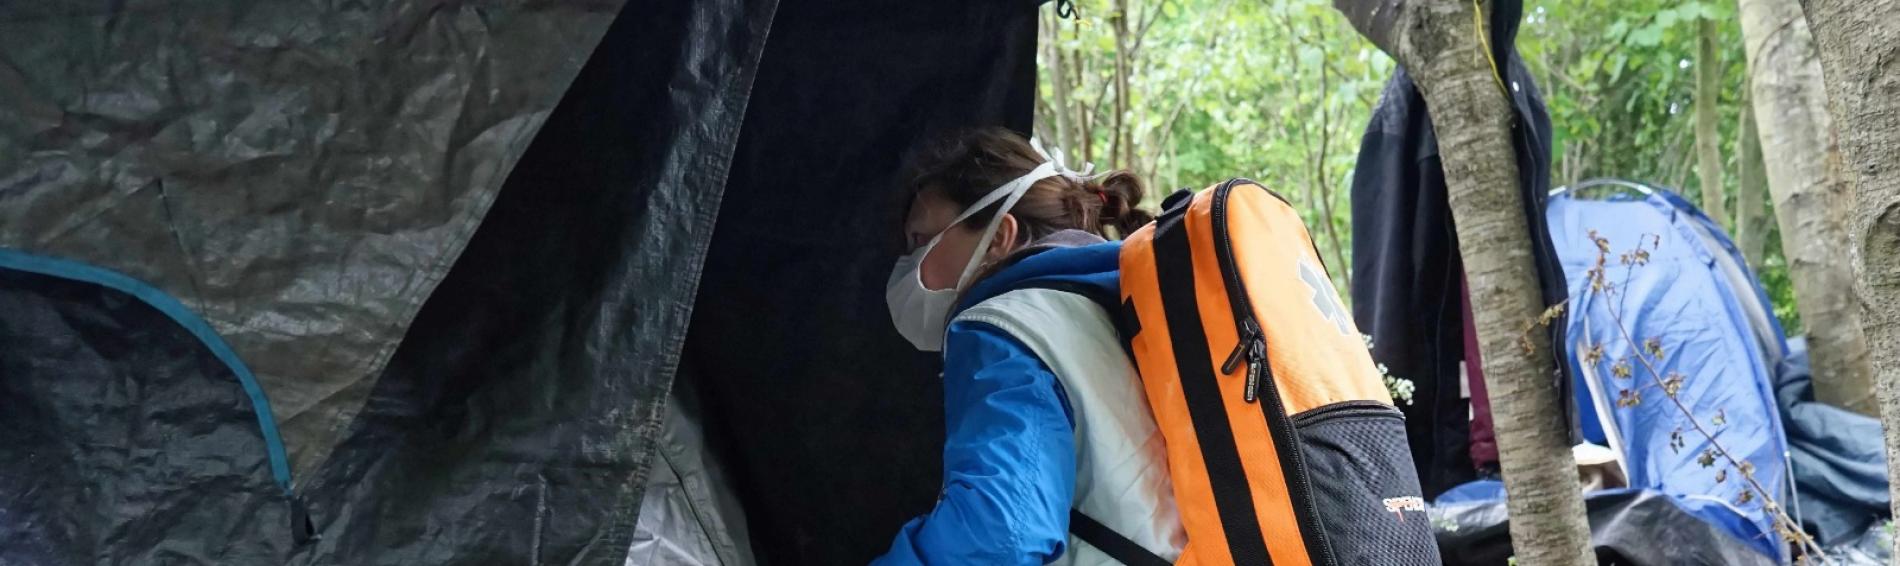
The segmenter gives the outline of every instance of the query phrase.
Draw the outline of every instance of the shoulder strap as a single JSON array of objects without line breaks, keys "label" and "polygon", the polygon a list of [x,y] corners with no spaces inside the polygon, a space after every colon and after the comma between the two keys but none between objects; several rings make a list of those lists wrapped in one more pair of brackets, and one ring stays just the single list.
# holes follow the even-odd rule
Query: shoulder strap
[{"label": "shoulder strap", "polygon": [[1140,327],[1138,319],[1134,315],[1132,302],[1118,297],[1102,288],[1072,281],[1038,281],[1023,285],[1013,290],[1040,289],[1065,292],[1081,296],[1092,301],[1109,313],[1109,320],[1115,330],[1125,354],[1133,361],[1132,337],[1139,333]]},{"label": "shoulder strap", "polygon": [[1171,562],[1157,555],[1078,510],[1072,508],[1070,516],[1070,532],[1077,538],[1093,546],[1115,560],[1127,566],[1170,566]]}]

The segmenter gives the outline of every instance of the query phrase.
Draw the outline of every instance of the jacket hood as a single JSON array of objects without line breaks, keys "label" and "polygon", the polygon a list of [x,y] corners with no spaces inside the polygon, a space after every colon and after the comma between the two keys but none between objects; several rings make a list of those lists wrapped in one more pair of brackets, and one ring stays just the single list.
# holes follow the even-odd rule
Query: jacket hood
[{"label": "jacket hood", "polygon": [[958,313],[980,302],[1010,291],[1027,288],[1055,288],[1078,292],[1100,300],[1109,299],[1111,304],[1119,302],[1119,255],[1121,242],[1104,240],[1098,236],[1078,230],[1067,230],[1044,238],[1004,259],[1002,267],[975,283],[961,299],[955,309]]}]

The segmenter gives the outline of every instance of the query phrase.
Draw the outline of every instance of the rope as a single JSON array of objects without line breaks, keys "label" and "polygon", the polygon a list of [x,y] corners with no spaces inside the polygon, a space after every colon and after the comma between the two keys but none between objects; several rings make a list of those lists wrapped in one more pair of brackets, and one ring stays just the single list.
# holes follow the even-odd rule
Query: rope
[{"label": "rope", "polygon": [[1502,93],[1508,98],[1510,94],[1503,83],[1501,71],[1494,57],[1492,49],[1488,41],[1488,34],[1484,26],[1481,0],[1472,0],[1474,27],[1478,42],[1482,49],[1484,56],[1492,70],[1492,77]]}]

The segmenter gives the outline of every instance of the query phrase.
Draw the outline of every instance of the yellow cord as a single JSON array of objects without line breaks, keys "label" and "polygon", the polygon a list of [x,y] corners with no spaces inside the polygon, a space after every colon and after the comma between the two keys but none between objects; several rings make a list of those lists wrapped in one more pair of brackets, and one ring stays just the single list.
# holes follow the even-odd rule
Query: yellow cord
[{"label": "yellow cord", "polygon": [[1510,94],[1503,83],[1502,74],[1493,55],[1493,51],[1488,43],[1488,35],[1484,27],[1481,0],[1472,0],[1474,11],[1474,27],[1476,31],[1478,41],[1485,57],[1493,71],[1492,76],[1501,92],[1508,98]]}]

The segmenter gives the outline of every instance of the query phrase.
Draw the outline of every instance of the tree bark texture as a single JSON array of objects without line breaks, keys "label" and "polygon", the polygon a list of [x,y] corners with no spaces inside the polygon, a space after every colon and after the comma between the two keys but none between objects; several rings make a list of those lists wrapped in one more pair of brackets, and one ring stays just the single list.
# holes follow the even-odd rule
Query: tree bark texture
[{"label": "tree bark texture", "polygon": [[1719,224],[1727,224],[1730,219],[1725,203],[1718,122],[1720,64],[1715,46],[1716,33],[1713,21],[1707,18],[1698,19],[1698,54],[1695,64],[1695,144],[1703,212]]},{"label": "tree bark texture", "polygon": [[1072,106],[1070,76],[1066,69],[1060,37],[1062,18],[1044,17],[1042,25],[1045,32],[1044,37],[1047,61],[1045,65],[1048,70],[1047,76],[1051,84],[1051,98],[1048,115],[1052,120],[1055,132],[1054,144],[1069,151],[1074,147],[1070,115]]},{"label": "tree bark texture", "polygon": [[1854,199],[1843,176],[1833,138],[1833,122],[1827,108],[1827,92],[1813,38],[1799,5],[1785,0],[1739,0],[1739,10],[1750,74],[1751,100],[1761,151],[1776,158],[1764,163],[1782,244],[1799,311],[1808,333],[1809,352],[1817,400],[1872,416],[1878,416],[1872,373],[1849,250],[1846,220],[1852,213]]},{"label": "tree bark texture", "polygon": [[1753,113],[1745,110],[1740,113],[1738,169],[1738,188],[1735,219],[1736,241],[1751,269],[1758,273],[1763,269],[1763,261],[1766,247],[1769,213],[1767,207],[1767,184],[1762,154]]},{"label": "tree bark texture", "polygon": [[1489,32],[1477,29],[1477,21],[1489,21],[1466,0],[1334,0],[1357,29],[1409,71],[1425,98],[1438,140],[1486,374],[1491,398],[1501,466],[1509,495],[1510,531],[1519,564],[1564,566],[1594,564],[1580,490],[1557,389],[1552,387],[1553,355],[1540,329],[1531,328],[1544,312],[1521,201],[1516,158],[1511,146],[1512,113],[1495,65],[1480,40]]},{"label": "tree bark texture", "polygon": [[[1900,353],[1900,0],[1806,0],[1803,4],[1819,53],[1845,171],[1856,198],[1850,222],[1849,249],[1860,284],[1863,323],[1876,379],[1879,404],[1886,435],[1888,462],[1900,463]],[[1900,465],[1889,465],[1890,490],[1900,488]],[[1894,509],[1900,509],[1900,497],[1892,497]],[[1900,548],[1896,548],[1894,563],[1900,564]]]}]

